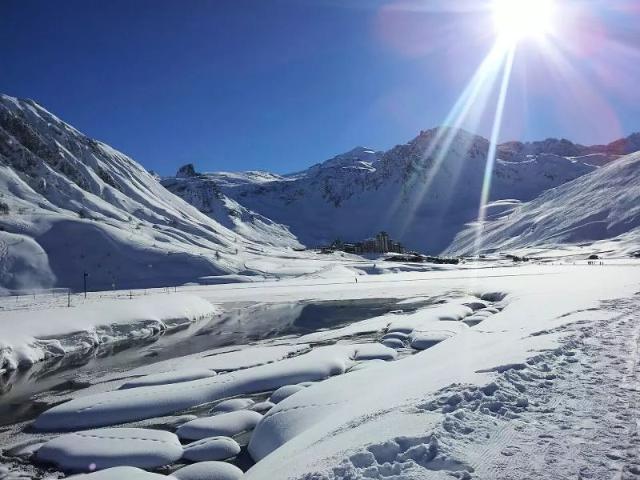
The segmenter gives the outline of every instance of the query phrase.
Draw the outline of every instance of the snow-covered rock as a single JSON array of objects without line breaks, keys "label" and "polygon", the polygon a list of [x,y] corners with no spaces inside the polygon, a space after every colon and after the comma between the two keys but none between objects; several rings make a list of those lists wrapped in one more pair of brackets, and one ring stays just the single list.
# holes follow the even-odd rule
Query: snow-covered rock
[{"label": "snow-covered rock", "polygon": [[127,382],[120,387],[122,389],[135,388],[147,386],[178,383],[215,376],[216,372],[212,370],[200,369],[190,369],[188,370],[181,370],[148,375]]},{"label": "snow-covered rock", "polygon": [[53,439],[44,444],[37,452],[37,460],[55,464],[65,471],[82,471],[87,472],[121,466],[130,466],[151,469],[172,463],[180,459],[183,454],[183,449],[176,435],[167,431],[133,428],[106,428],[104,429],[84,431],[66,434]]},{"label": "snow-covered rock", "polygon": [[275,404],[269,401],[265,401],[263,402],[259,402],[254,404],[251,408],[251,410],[264,414],[265,413],[275,406]]},{"label": "snow-covered rock", "polygon": [[274,392],[269,399],[270,403],[277,404],[285,399],[301,390],[303,390],[305,387],[298,385],[287,385],[281,387]]},{"label": "snow-covered rock", "polygon": [[179,427],[176,432],[179,437],[184,440],[198,440],[209,437],[223,436],[232,437],[243,432],[252,430],[263,417],[260,413],[250,410],[239,410],[220,414],[210,417],[203,417],[184,424]]},{"label": "snow-covered rock", "polygon": [[371,343],[367,344],[356,344],[356,352],[354,358],[357,361],[378,359],[383,360],[394,360],[398,355],[395,350],[379,343]]},{"label": "snow-covered rock", "polygon": [[[30,367],[33,363],[53,357],[90,350],[100,345],[155,335],[163,331],[209,317],[219,312],[219,309],[199,296],[187,294],[153,295],[132,299],[105,299],[71,308],[53,308],[45,310],[0,311],[0,367],[9,370]],[[163,380],[171,380],[170,375]]]},{"label": "snow-covered rock", "polygon": [[183,458],[192,462],[215,461],[226,460],[240,454],[241,448],[237,442],[231,438],[222,436],[204,438],[184,446],[184,451]]},{"label": "snow-covered rock", "polygon": [[243,472],[236,466],[228,463],[212,461],[210,462],[202,462],[187,466],[173,472],[172,476],[180,480],[238,480],[242,478]]},{"label": "snow-covered rock", "polygon": [[253,399],[244,398],[236,398],[223,401],[217,404],[210,412],[212,414],[223,413],[230,412],[238,410],[249,409],[254,403]]}]

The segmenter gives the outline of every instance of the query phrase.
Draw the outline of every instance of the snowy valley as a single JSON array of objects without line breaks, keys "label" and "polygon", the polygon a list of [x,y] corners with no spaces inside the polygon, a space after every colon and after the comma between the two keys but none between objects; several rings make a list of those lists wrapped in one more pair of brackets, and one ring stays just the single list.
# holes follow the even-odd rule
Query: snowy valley
[{"label": "snowy valley", "polygon": [[[563,140],[499,145],[486,221],[475,224],[489,143],[483,138],[448,128],[430,130],[384,153],[360,147],[290,176],[257,171],[202,173],[187,165],[174,177],[160,179],[127,156],[84,135],[35,103],[3,95],[0,101],[0,479],[178,480],[351,480],[640,478],[639,386],[640,361],[640,217],[637,203],[640,175],[637,135],[605,146],[586,147]],[[382,255],[321,254],[307,247],[370,236],[385,229],[412,249],[461,257],[458,265],[389,261]]]}]

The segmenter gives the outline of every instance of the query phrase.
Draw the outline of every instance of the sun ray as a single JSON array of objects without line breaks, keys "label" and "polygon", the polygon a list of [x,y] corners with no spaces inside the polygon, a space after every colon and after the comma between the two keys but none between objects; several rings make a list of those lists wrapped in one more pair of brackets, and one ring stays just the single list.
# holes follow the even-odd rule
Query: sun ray
[{"label": "sun ray", "polygon": [[473,113],[478,119],[486,107],[488,98],[496,82],[505,58],[505,46],[501,44],[495,44],[478,68],[449,113],[443,124],[444,128],[439,129],[422,156],[423,162],[433,159],[426,177],[423,181],[419,176],[409,180],[406,190],[411,190],[417,183],[421,182],[415,191],[411,193],[410,199],[400,196],[394,200],[387,216],[387,223],[404,208],[401,216],[403,220],[398,233],[400,235],[404,234],[414,218],[417,210],[444,162],[458,131],[469,119]]},{"label": "sun ray", "polygon": [[486,208],[490,195],[492,175],[497,153],[497,149],[502,123],[515,55],[516,48],[514,44],[508,51],[504,66],[497,105],[491,133],[490,142],[485,168],[479,207],[478,221],[477,222],[478,230],[476,236],[476,245],[475,250],[479,255],[482,239],[482,230],[484,222],[486,218]]}]

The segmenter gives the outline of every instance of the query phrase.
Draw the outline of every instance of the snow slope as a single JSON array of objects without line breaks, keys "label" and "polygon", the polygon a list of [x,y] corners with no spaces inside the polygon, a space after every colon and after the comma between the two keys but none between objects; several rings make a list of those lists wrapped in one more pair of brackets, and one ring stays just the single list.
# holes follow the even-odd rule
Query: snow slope
[{"label": "snow slope", "polygon": [[105,144],[87,137],[34,102],[1,95],[0,100],[0,289],[19,289],[58,286],[80,289],[86,271],[90,290],[172,285],[196,280],[201,277],[242,272],[255,273],[245,267],[245,260],[267,254],[281,254],[284,247],[297,245],[295,238],[285,229],[247,211],[229,199],[220,206],[234,212],[232,220],[221,224],[163,188],[154,176],[130,158]]},{"label": "snow slope", "polygon": [[[609,252],[613,254],[627,254],[640,250],[640,154],[634,153],[621,158],[591,173],[559,187],[545,192],[537,198],[514,209],[506,214],[485,223],[482,227],[482,250],[486,252],[531,249],[542,247],[546,249],[565,248],[569,245],[586,248],[594,252]],[[474,252],[478,225],[472,224],[457,236],[446,252],[454,254],[469,254]]]},{"label": "snow slope", "polygon": [[[383,229],[412,248],[438,253],[446,247],[466,222],[476,217],[489,141],[466,132],[444,128],[426,131],[406,144],[397,146],[386,152],[377,152],[360,147],[298,173],[282,176],[253,172],[231,174],[223,172],[200,175],[186,188],[184,180],[167,179],[163,182],[170,190],[204,211],[202,197],[207,189],[234,200],[248,209],[288,227],[307,246],[327,244],[338,238],[350,241],[363,240]],[[564,148],[551,146],[532,154],[525,148],[504,155],[510,160],[498,160],[492,179],[492,199],[507,199],[530,200],[545,190],[562,184],[594,170],[595,166],[583,160],[562,156],[553,152],[567,153]]]},{"label": "snow slope", "polygon": [[234,200],[223,194],[218,186],[201,175],[194,172],[192,175],[173,178],[162,181],[163,186],[183,199],[211,218],[227,228],[234,231],[243,237],[260,244],[264,244],[276,247],[287,247],[298,248],[302,246],[285,225],[278,224],[268,218],[247,209]]}]

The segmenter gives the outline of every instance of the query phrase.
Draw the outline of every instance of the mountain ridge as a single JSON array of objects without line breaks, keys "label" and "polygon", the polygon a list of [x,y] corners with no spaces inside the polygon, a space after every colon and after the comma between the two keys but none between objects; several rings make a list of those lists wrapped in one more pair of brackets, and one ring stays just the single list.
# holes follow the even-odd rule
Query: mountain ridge
[{"label": "mountain ridge", "polygon": [[[255,175],[241,172],[216,172],[200,174],[200,182],[214,182],[222,192],[247,208],[288,227],[306,245],[315,246],[330,243],[337,238],[345,240],[361,240],[383,229],[412,248],[438,253],[446,247],[466,222],[476,217],[489,141],[469,132],[442,127],[437,129],[425,130],[405,144],[396,145],[384,153],[360,147],[298,172],[286,175],[261,175],[258,182]],[[577,151],[567,149],[567,141],[546,141],[531,148],[525,144],[514,154],[514,143],[500,149],[491,181],[496,187],[491,200],[506,199],[531,200],[543,191],[583,175],[616,158],[612,155],[600,154],[599,161],[592,161],[591,152],[582,147]],[[433,228],[417,228],[410,223],[428,221]],[[584,153],[584,158],[561,156],[554,153]],[[506,150],[511,153],[507,161],[501,158]],[[164,179],[163,184],[171,189],[170,179]]]}]

